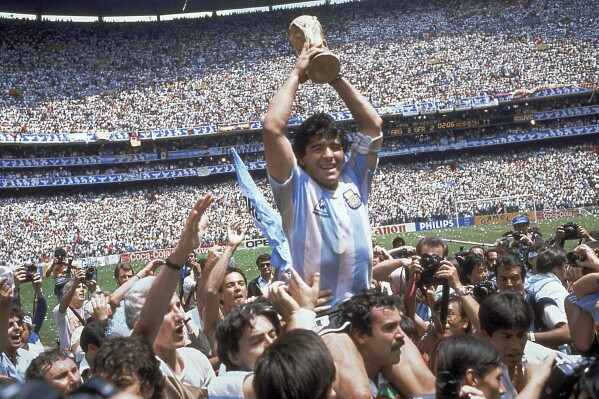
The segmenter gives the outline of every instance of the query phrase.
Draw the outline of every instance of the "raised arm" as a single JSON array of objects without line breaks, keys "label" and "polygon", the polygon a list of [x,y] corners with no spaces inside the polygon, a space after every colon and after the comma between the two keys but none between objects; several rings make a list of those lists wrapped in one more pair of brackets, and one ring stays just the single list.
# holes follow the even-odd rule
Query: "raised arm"
[{"label": "raised arm", "polygon": [[450,288],[452,288],[458,296],[465,312],[471,324],[476,330],[480,330],[480,323],[478,315],[479,311],[479,305],[472,295],[471,295],[464,290],[464,286],[460,282],[458,273],[456,268],[450,261],[444,260],[441,264],[439,270],[434,276],[438,278],[443,278],[447,280]]},{"label": "raised arm", "polygon": [[82,268],[77,268],[75,272],[73,277],[74,283],[70,286],[68,290],[64,292],[59,304],[58,310],[60,314],[66,314],[67,310],[74,295],[80,283],[84,281],[85,277],[85,270]]},{"label": "raised arm", "polygon": [[323,47],[314,47],[310,48],[306,45],[297,59],[294,67],[284,84],[274,96],[270,102],[266,115],[263,122],[263,141],[265,157],[267,165],[267,171],[272,178],[279,183],[283,183],[290,177],[293,166],[295,162],[295,157],[290,143],[285,134],[285,130],[288,122],[291,116],[291,107],[300,83],[307,81],[306,71],[311,59],[327,49]]},{"label": "raised arm", "polygon": [[[382,120],[374,108],[362,94],[346,79],[342,77],[333,81],[332,86],[336,91],[349,109],[359,129],[360,133],[367,135],[374,139],[381,136]],[[378,152],[370,151],[367,156],[369,168],[374,170],[378,156]]]},{"label": "raised arm", "polygon": [[388,259],[380,262],[380,263],[373,267],[373,279],[380,281],[389,281],[389,276],[397,269],[401,267],[408,267],[412,262],[412,258],[402,258],[398,259]]},{"label": "raised arm", "polygon": [[190,213],[181,234],[179,241],[152,285],[140,313],[140,317],[133,330],[132,335],[137,335],[145,337],[149,343],[153,344],[163,319],[167,312],[181,274],[181,270],[190,252],[194,251],[201,243],[201,236],[208,223],[208,218],[204,214],[209,205],[213,202],[213,197],[209,194],[199,198]]},{"label": "raised arm", "polygon": [[[203,296],[204,308],[202,314],[202,319],[204,323],[204,332],[210,341],[214,353],[216,353],[215,340],[215,335],[216,327],[220,319],[220,291],[230,260],[237,248],[243,240],[245,231],[240,229],[241,225],[241,221],[234,221],[228,225],[227,244],[214,261],[211,262],[215,265],[210,268],[205,283]],[[208,264],[212,260],[209,258],[205,270],[208,270]]]},{"label": "raised arm", "polygon": [[9,284],[8,284],[3,276],[0,280],[0,335],[2,338],[0,339],[1,351],[6,353],[6,350],[10,345],[8,334],[9,322],[9,317],[13,299],[13,291]]}]

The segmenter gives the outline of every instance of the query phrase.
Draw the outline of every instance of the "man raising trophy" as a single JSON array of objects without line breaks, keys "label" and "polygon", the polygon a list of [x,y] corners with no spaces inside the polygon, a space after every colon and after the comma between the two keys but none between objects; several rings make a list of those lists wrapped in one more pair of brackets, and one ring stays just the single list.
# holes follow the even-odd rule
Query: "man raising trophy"
[{"label": "man raising trophy", "polygon": [[[321,46],[327,47],[326,42],[323,36],[323,29],[316,16],[303,15],[294,19],[289,27],[289,40],[291,44],[298,53],[301,53],[306,42],[309,48]],[[325,51],[315,56],[311,61],[306,73],[309,79],[318,84],[330,83],[339,75],[340,69],[340,63],[339,58],[327,49]]]},{"label": "man raising trophy", "polygon": [[[367,99],[346,78],[339,74],[338,58],[330,53],[322,36],[322,29],[315,17],[300,17],[300,24],[291,23],[290,40],[300,52],[290,73],[270,102],[263,124],[263,140],[266,165],[273,196],[281,215],[283,229],[288,240],[293,267],[305,281],[311,281],[316,273],[320,274],[320,290],[332,290],[330,308],[317,314],[316,324],[336,364],[338,373],[334,389],[342,398],[373,397],[364,361],[341,316],[341,303],[370,287],[373,261],[372,234],[368,217],[368,198],[382,143],[382,120]],[[307,118],[296,130],[293,145],[286,136],[287,125],[291,116],[293,103],[301,84],[309,79],[317,83],[328,83],[343,102],[353,117],[357,130],[351,143],[330,114],[318,113]],[[400,361],[383,371],[383,375],[407,398],[415,394],[434,392],[434,377],[423,362],[416,346],[406,338],[401,350]],[[326,61],[333,58],[337,69],[330,68]],[[323,58],[325,66],[319,69],[318,58]],[[336,74],[326,76],[325,71],[334,70]]]}]

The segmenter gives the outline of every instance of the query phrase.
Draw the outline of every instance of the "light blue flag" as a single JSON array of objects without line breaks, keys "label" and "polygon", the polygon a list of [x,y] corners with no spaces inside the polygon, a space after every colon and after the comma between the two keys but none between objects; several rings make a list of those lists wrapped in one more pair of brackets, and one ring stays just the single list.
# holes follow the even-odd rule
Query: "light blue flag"
[{"label": "light blue flag", "polygon": [[233,156],[235,164],[235,168],[238,179],[238,183],[243,193],[247,209],[257,227],[261,230],[273,248],[271,255],[271,263],[274,268],[279,269],[279,274],[283,271],[291,267],[291,257],[288,242],[283,230],[280,214],[274,210],[266,200],[260,190],[256,185],[248,171],[246,166],[236,152],[234,148],[230,148]]}]

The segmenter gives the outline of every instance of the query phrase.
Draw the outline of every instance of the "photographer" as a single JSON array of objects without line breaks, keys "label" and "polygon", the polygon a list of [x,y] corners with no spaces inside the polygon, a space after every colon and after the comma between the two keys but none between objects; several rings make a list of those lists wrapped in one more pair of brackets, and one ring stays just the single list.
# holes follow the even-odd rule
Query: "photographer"
[{"label": "photographer", "polygon": [[[412,262],[409,267],[409,274],[408,287],[417,284],[421,279],[424,271],[423,264],[424,260],[428,261],[430,259],[436,263],[436,270],[433,276],[433,281],[445,281],[449,287],[458,297],[473,327],[478,330],[479,326],[477,314],[479,306],[475,299],[470,295],[471,291],[461,283],[457,267],[451,261],[445,257],[447,249],[443,241],[435,237],[425,237],[419,242],[417,246],[420,256],[414,257]],[[414,295],[405,299],[408,310],[408,314],[413,318],[414,312]],[[426,287],[427,291],[434,289],[436,292],[436,287],[430,286]],[[416,319],[415,321],[417,328],[420,323]]]},{"label": "photographer", "polygon": [[544,241],[538,229],[530,229],[530,222],[527,214],[522,214],[515,217],[512,222],[514,231],[511,235],[513,239],[518,245],[518,250],[522,259],[525,259],[525,256],[528,250],[536,245],[544,244]]},{"label": "photographer", "polygon": [[55,280],[54,293],[59,301],[61,300],[63,293],[64,286],[69,280],[71,276],[71,260],[67,258],[67,253],[64,248],[58,247],[55,251],[53,264],[46,270],[45,276],[48,277],[52,276]]},{"label": "photographer", "polygon": [[567,222],[556,227],[556,231],[553,245],[563,249],[567,240],[578,240],[586,242],[591,242],[595,240],[584,227],[572,222]]},{"label": "photographer", "polygon": [[34,290],[33,310],[32,311],[33,314],[31,322],[33,327],[30,333],[31,338],[35,339],[40,331],[46,317],[48,308],[47,299],[43,292],[42,279],[35,265],[31,264],[28,264],[23,267],[16,269],[14,275],[14,282],[15,286],[14,290],[17,304],[21,308],[20,291],[21,285],[27,282],[31,282]]},{"label": "photographer", "polygon": [[87,303],[86,298],[86,294],[88,290],[95,291],[95,281],[91,280],[86,280],[86,270],[82,268],[75,269],[75,276],[64,285],[64,293],[59,303],[53,310],[57,333],[60,347],[65,350],[70,351],[73,343],[71,341],[76,328],[84,326],[86,322],[86,313],[83,306]]},{"label": "photographer", "polygon": [[599,322],[599,242],[596,241],[576,247],[573,252],[579,256],[576,262],[577,267],[581,267],[593,271],[578,279],[573,285],[573,293],[566,298],[565,306],[568,322],[570,326],[572,342],[578,350],[587,355],[591,355],[595,356],[599,355],[599,345],[596,334],[595,327],[595,322]]}]

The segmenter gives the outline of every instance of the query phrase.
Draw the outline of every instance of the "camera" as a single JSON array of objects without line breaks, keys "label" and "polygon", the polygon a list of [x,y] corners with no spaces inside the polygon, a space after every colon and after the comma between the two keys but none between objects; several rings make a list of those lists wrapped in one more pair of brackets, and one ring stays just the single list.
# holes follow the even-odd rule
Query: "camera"
[{"label": "camera", "polygon": [[510,234],[512,238],[516,241],[520,241],[520,239],[525,235],[519,232],[513,232]]},{"label": "camera", "polygon": [[578,231],[579,225],[570,221],[565,223],[558,228],[561,228],[564,232],[564,240],[571,240],[579,238]]},{"label": "camera", "polygon": [[39,272],[38,271],[37,267],[32,263],[26,263],[23,267],[24,271],[25,269],[26,275],[25,282],[32,282],[34,278],[35,273]]},{"label": "camera", "polygon": [[576,260],[577,261],[579,261],[583,262],[587,260],[587,258],[585,254],[579,254],[571,251],[566,253],[567,262],[568,264],[573,266],[577,266]]},{"label": "camera", "polygon": [[90,281],[95,279],[97,268],[94,266],[90,265],[85,267],[85,281]]},{"label": "camera", "polygon": [[477,302],[481,302],[484,299],[489,295],[495,292],[497,292],[498,288],[496,283],[491,280],[486,280],[488,281],[483,281],[473,287],[472,292],[473,296]]},{"label": "camera", "polygon": [[396,254],[395,258],[407,258],[411,255],[410,254],[406,248],[401,248]]},{"label": "camera", "polygon": [[455,258],[462,258],[462,259],[466,257],[466,256],[470,254],[471,253],[467,250],[465,250],[463,246],[460,246],[460,250],[459,251],[455,253]]},{"label": "camera", "polygon": [[581,358],[573,363],[569,359],[557,356],[555,364],[547,381],[548,381],[543,390],[545,399],[555,399],[568,398],[572,392],[574,386],[589,367],[597,362],[597,359],[593,357],[587,358]]},{"label": "camera", "polygon": [[445,257],[442,257],[436,254],[423,254],[420,259],[420,263],[423,269],[421,275],[420,280],[424,285],[433,284],[438,284],[443,283],[444,279],[435,278],[434,276],[439,269],[442,261],[446,259]]}]

